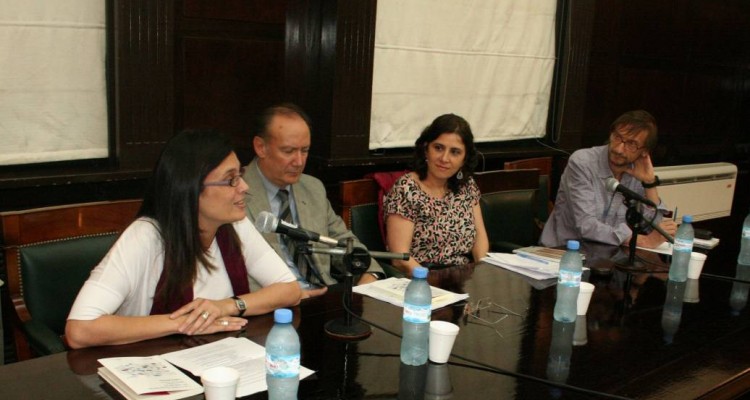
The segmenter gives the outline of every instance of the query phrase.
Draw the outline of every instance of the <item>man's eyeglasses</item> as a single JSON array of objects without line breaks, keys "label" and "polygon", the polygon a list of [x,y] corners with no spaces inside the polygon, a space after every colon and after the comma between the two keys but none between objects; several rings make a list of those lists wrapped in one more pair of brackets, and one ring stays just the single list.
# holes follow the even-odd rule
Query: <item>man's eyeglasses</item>
[{"label": "man's eyeglasses", "polygon": [[610,140],[615,146],[623,143],[626,150],[630,152],[634,152],[641,149],[646,146],[639,146],[638,142],[634,140],[627,140],[621,135],[613,131],[610,136]]},{"label": "man's eyeglasses", "polygon": [[236,175],[231,178],[227,180],[218,181],[210,182],[205,182],[204,181],[203,186],[224,186],[237,187],[242,177],[241,175]]}]

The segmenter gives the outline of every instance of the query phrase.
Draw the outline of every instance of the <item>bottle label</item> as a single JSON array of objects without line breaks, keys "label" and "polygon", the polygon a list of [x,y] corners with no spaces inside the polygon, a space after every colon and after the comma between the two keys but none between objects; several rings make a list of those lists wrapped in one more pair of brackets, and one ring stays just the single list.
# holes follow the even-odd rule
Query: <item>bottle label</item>
[{"label": "bottle label", "polygon": [[691,252],[692,251],[693,243],[691,240],[687,240],[679,238],[675,238],[673,249],[673,251],[687,252]]},{"label": "bottle label", "polygon": [[429,323],[431,316],[431,305],[414,305],[406,303],[405,302],[403,310],[403,319],[408,322],[415,323]]},{"label": "bottle label", "polygon": [[742,238],[745,239],[750,239],[750,226],[743,226],[742,234]]},{"label": "bottle label", "polygon": [[272,355],[267,352],[265,361],[267,374],[277,378],[290,378],[299,375],[300,365],[300,354],[285,356],[276,356]]},{"label": "bottle label", "polygon": [[577,272],[560,269],[559,278],[558,282],[570,286],[580,286],[582,274],[581,272]]}]

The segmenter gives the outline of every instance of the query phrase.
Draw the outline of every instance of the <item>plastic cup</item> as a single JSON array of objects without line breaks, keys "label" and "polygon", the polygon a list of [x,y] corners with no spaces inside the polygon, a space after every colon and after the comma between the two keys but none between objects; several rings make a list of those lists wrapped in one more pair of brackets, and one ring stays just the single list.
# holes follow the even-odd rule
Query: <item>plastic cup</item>
[{"label": "plastic cup", "polygon": [[575,323],[573,339],[573,346],[581,346],[587,344],[587,320],[585,315],[578,315]]},{"label": "plastic cup", "polygon": [[425,389],[425,400],[440,400],[452,398],[453,390],[452,385],[447,364],[440,364],[428,363],[427,375]]},{"label": "plastic cup", "polygon": [[237,386],[239,379],[239,372],[233,368],[227,367],[215,367],[204,371],[201,377],[205,392],[204,392],[206,400],[234,400],[236,397]]},{"label": "plastic cup", "polygon": [[694,303],[699,303],[699,279],[693,279],[689,278],[686,282],[685,290],[683,298],[683,302]]},{"label": "plastic cup", "polygon": [[707,258],[706,254],[696,252],[692,252],[688,268],[688,279],[699,279],[704,264]]},{"label": "plastic cup", "polygon": [[586,315],[587,310],[595,287],[593,284],[586,282],[581,282],[580,287],[579,294],[577,300],[577,315]]},{"label": "plastic cup", "polygon": [[448,361],[454,342],[459,330],[458,326],[452,323],[444,321],[430,321],[429,348],[429,359],[435,363],[445,363]]}]

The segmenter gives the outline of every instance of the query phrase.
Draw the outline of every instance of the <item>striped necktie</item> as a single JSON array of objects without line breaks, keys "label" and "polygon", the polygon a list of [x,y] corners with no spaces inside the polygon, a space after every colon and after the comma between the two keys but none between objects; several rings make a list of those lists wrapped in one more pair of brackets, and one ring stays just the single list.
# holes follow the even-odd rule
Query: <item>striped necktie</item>
[{"label": "striped necktie", "polygon": [[[286,247],[293,262],[298,269],[301,277],[308,282],[310,281],[309,270],[306,266],[306,262],[298,262],[298,259],[294,241],[293,239],[286,235],[282,235],[281,238]],[[293,223],[289,201],[289,190],[281,189],[276,193],[281,202],[278,218],[289,223]]]}]

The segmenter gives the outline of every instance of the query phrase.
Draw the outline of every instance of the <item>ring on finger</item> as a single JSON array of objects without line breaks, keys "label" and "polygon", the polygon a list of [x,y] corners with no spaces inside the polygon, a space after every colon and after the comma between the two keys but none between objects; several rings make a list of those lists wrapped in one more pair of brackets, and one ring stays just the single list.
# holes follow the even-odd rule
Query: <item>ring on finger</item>
[{"label": "ring on finger", "polygon": [[229,321],[225,320],[220,320],[222,321],[218,321],[219,324],[223,326],[227,326],[229,325]]},{"label": "ring on finger", "polygon": [[208,311],[204,311],[200,316],[205,320],[210,316],[210,313]]}]

